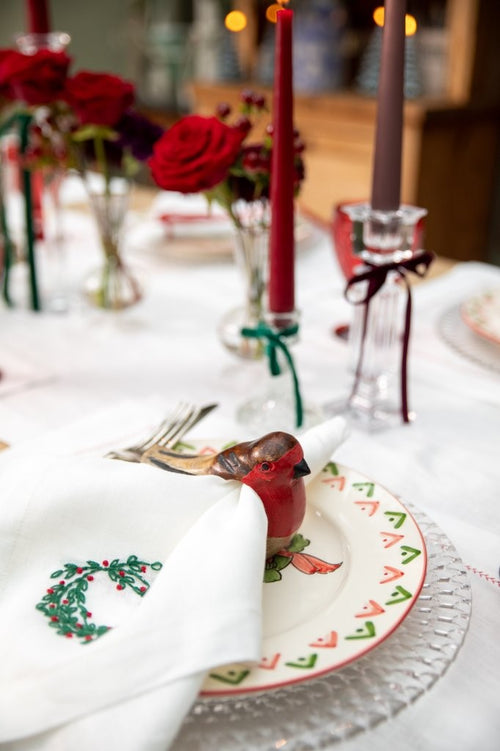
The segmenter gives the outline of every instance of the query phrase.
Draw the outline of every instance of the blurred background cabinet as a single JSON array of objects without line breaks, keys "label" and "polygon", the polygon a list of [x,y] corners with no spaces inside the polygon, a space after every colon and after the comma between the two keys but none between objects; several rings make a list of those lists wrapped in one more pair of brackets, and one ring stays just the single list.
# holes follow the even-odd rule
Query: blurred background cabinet
[{"label": "blurred background cabinet", "polygon": [[[441,255],[463,260],[489,260],[498,263],[499,232],[498,211],[498,157],[500,138],[500,58],[498,52],[498,30],[500,26],[500,2],[496,0],[444,0],[440,2],[409,2],[409,9],[417,18],[418,32],[407,40],[407,50],[415,51],[407,73],[417,87],[416,92],[405,104],[402,189],[402,201],[428,208],[426,246]],[[371,16],[377,2],[355,2],[344,5],[344,34],[333,33],[342,43],[343,76],[336,90],[304,92],[296,84],[295,119],[308,148],[305,153],[307,177],[300,199],[301,205],[324,220],[330,220],[333,206],[339,201],[367,199],[371,188],[372,154],[376,108],[375,91],[363,91],[361,77],[363,61],[370,52],[369,46],[377,32]],[[193,109],[204,114],[213,113],[217,103],[224,100],[236,105],[242,82],[204,81],[197,79],[191,86]],[[248,62],[245,84],[264,90],[257,77],[259,49],[240,38],[241,59]],[[236,4],[255,16],[259,4],[241,0]],[[300,20],[298,10],[295,27],[295,36]],[[252,32],[254,43],[258,36],[254,27]],[[341,4],[331,3],[337,12]]]},{"label": "blurred background cabinet", "polygon": [[[500,56],[499,51],[500,0],[408,0],[408,10],[417,20],[417,32],[407,40],[407,98],[405,110],[402,199],[429,209],[426,246],[439,254],[463,260],[478,259],[500,263]],[[250,86],[271,96],[274,28],[265,15],[271,0],[88,0],[84,3],[50,0],[53,27],[70,32],[74,68],[112,71],[135,81],[140,106],[167,125],[189,110],[211,114],[219,101],[236,102],[242,88]],[[380,29],[375,26],[372,13],[382,0],[289,0],[295,12],[295,118],[306,144],[307,177],[300,201],[304,207],[328,222],[337,201],[367,199],[370,193]],[[10,45],[14,33],[25,28],[24,1],[2,0],[0,7],[0,46]],[[230,33],[223,20],[232,9],[244,12],[247,24],[241,32]]]}]

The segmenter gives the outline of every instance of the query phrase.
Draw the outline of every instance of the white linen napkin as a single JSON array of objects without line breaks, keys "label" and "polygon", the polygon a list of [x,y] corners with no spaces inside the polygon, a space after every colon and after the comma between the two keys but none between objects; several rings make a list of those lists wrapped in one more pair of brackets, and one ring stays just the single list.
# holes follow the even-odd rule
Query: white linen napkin
[{"label": "white linen napkin", "polygon": [[[1,454],[0,553],[0,745],[10,751],[87,749],[91,743],[109,751],[151,751],[167,749],[198,693],[206,672],[219,665],[260,660],[262,579],[267,521],[258,496],[247,486],[213,477],[191,477],[169,473],[146,465],[130,464],[88,456],[59,456],[20,446]],[[345,436],[345,422],[338,417],[310,430],[300,439],[313,474],[322,468]],[[74,622],[66,631],[63,600],[77,609]],[[110,626],[110,631],[96,639],[89,630],[89,624]],[[47,602],[64,589],[52,612]]]}]

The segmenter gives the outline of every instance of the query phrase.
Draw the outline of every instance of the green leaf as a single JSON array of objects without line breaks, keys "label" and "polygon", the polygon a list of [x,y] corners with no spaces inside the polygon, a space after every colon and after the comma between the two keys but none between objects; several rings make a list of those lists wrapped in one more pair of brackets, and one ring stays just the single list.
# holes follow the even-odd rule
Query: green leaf
[{"label": "green leaf", "polygon": [[286,547],[288,551],[294,553],[300,553],[310,544],[310,540],[306,539],[302,535],[297,533],[293,537],[290,544]]},{"label": "green leaf", "polygon": [[57,570],[50,575],[52,579],[53,578],[58,578],[65,572],[62,570]]},{"label": "green leaf", "polygon": [[287,556],[283,556],[276,554],[270,559],[266,565],[266,570],[276,570],[276,571],[284,569],[291,561],[291,557]]},{"label": "green leaf", "polygon": [[263,582],[268,583],[275,582],[281,580],[282,578],[281,574],[277,570],[273,569],[266,569],[264,573],[264,577]]},{"label": "green leaf", "polygon": [[160,570],[163,566],[163,565],[161,562],[157,561],[155,562],[150,564],[151,569],[155,570],[156,571]]}]

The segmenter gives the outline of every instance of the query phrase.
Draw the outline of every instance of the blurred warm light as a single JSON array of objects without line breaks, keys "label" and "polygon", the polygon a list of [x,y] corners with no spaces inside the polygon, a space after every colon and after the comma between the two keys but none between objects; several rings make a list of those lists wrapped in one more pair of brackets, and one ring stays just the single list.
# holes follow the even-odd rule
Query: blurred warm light
[{"label": "blurred warm light", "polygon": [[235,10],[228,13],[225,18],[225,25],[227,29],[233,32],[238,32],[243,30],[247,25],[247,17],[243,12]]},{"label": "blurred warm light", "polygon": [[406,36],[411,36],[415,34],[417,30],[417,23],[416,19],[412,16],[406,13],[405,20],[405,32]]},{"label": "blurred warm light", "polygon": [[[411,36],[415,34],[417,30],[417,23],[415,17],[414,17],[406,13],[405,18],[405,32],[406,36]],[[384,7],[380,6],[374,10],[373,15],[373,19],[376,25],[382,27],[384,24]]]},{"label": "blurred warm light", "polygon": [[266,12],[266,19],[272,23],[276,23],[277,12],[281,9],[282,5],[275,3],[274,3],[267,7]]}]

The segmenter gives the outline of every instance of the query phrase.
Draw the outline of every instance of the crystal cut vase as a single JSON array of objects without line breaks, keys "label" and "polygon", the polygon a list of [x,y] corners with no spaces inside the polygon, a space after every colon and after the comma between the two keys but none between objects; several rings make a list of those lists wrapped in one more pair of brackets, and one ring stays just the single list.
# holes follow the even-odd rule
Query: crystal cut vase
[{"label": "crystal cut vase", "polygon": [[218,327],[218,333],[220,340],[229,351],[241,358],[254,360],[262,357],[264,353],[264,346],[261,340],[245,338],[241,334],[242,328],[254,328],[263,318],[264,297],[267,283],[268,250],[269,238],[269,207],[267,198],[253,201],[238,201],[232,205],[231,212],[235,222],[234,257],[241,276],[244,300],[243,304],[229,311],[222,319]]}]

